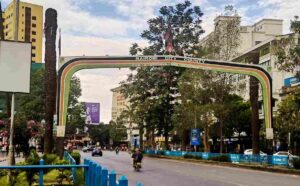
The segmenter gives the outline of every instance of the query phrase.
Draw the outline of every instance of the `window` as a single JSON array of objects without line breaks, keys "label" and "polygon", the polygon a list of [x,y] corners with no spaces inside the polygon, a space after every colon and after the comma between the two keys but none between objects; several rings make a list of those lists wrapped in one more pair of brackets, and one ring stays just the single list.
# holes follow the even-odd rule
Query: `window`
[{"label": "window", "polygon": [[36,42],[36,39],[34,38],[32,38],[32,42]]},{"label": "window", "polygon": [[36,31],[32,31],[32,35],[36,35]]},{"label": "window", "polygon": [[32,46],[32,49],[35,50],[36,48],[36,46]]},{"label": "window", "polygon": [[32,55],[32,57],[35,57],[36,56],[33,52]]},{"label": "window", "polygon": [[24,14],[22,14],[22,17],[24,17]]},{"label": "window", "polygon": [[255,45],[257,45],[262,42],[260,41],[255,41]]},{"label": "window", "polygon": [[33,23],[32,26],[33,27],[35,28],[36,26],[37,25]]},{"label": "window", "polygon": [[36,16],[32,16],[32,20],[36,20]]}]

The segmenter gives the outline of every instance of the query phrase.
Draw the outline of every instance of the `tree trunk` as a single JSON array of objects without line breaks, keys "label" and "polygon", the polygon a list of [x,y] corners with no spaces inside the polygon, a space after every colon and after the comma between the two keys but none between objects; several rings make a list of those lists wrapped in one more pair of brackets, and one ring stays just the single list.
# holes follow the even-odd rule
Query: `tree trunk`
[{"label": "tree trunk", "polygon": [[[46,125],[45,131],[44,152],[47,153],[51,153],[53,148],[53,117],[55,113],[56,100],[57,80],[56,75],[57,77],[56,70],[56,43],[57,21],[57,14],[56,10],[52,9],[47,9],[45,14],[45,23],[44,27],[45,37],[45,94],[46,92],[45,99],[45,117]],[[57,147],[57,152],[58,152],[61,147]]]},{"label": "tree trunk", "polygon": [[64,137],[57,137],[56,140],[56,153],[62,160],[64,153]]},{"label": "tree trunk", "polygon": [[224,119],[220,118],[220,153],[223,153],[223,145],[224,147],[223,142],[223,120]]},{"label": "tree trunk", "polygon": [[[251,116],[251,120],[252,138],[252,144],[253,154],[259,154],[260,149],[259,146],[259,129],[260,131],[259,122],[259,105],[258,101],[259,91],[259,87],[258,80],[254,77],[250,77],[250,100],[252,113]],[[252,56],[251,60],[252,64],[258,64],[259,62],[259,54],[255,54],[257,55]]]},{"label": "tree trunk", "polygon": [[205,130],[204,133],[203,140],[204,148],[204,152],[210,152],[210,148],[209,137],[209,129],[207,125],[206,125],[204,129]]},{"label": "tree trunk", "polygon": [[140,149],[143,150],[144,146],[143,141],[144,129],[143,124],[141,127],[140,125],[139,131],[140,145]]}]

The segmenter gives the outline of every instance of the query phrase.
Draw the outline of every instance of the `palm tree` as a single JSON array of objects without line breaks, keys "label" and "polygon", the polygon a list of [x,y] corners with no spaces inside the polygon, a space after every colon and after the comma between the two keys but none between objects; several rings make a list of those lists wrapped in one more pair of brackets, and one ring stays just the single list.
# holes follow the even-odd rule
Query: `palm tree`
[{"label": "palm tree", "polygon": [[51,153],[53,148],[53,117],[55,113],[56,97],[57,78],[56,77],[56,43],[57,21],[57,11],[51,8],[46,10],[45,17],[44,31],[45,33],[45,79],[44,83],[45,87],[45,119],[46,123],[45,127],[44,153]]}]

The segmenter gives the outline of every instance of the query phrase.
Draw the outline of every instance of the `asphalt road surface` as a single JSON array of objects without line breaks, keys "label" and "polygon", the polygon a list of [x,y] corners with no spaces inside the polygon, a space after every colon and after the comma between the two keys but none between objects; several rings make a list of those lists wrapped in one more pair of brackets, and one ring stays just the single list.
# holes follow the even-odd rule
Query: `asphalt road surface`
[{"label": "asphalt road surface", "polygon": [[114,152],[104,151],[103,153],[103,157],[91,157],[91,153],[81,153],[83,157],[87,157],[101,163],[102,166],[108,168],[109,171],[114,170],[119,174],[116,176],[126,175],[129,180],[129,185],[134,186],[137,182],[141,182],[145,186],[300,186],[300,176],[282,174],[251,170],[231,167],[185,162],[173,160],[151,158],[145,157],[142,164],[142,169],[139,173],[134,171],[132,165],[132,160],[127,152],[120,152],[118,156]]}]

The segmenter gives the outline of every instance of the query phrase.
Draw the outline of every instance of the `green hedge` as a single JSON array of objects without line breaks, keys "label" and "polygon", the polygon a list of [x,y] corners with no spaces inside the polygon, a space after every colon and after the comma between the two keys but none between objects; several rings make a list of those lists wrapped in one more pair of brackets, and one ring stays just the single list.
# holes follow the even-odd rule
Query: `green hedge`
[{"label": "green hedge", "polygon": [[220,155],[222,156],[209,157],[208,160],[216,161],[223,162],[230,162],[230,158],[229,157],[225,155]]},{"label": "green hedge", "polygon": [[295,169],[300,169],[300,158],[293,158],[292,162]]},{"label": "green hedge", "polygon": [[76,162],[77,166],[78,165],[80,164],[80,160],[81,158],[80,153],[76,152],[72,152],[70,155],[73,157]]},{"label": "green hedge", "polygon": [[202,159],[202,157],[201,156],[197,156],[189,154],[185,154],[183,157],[186,159]]}]

